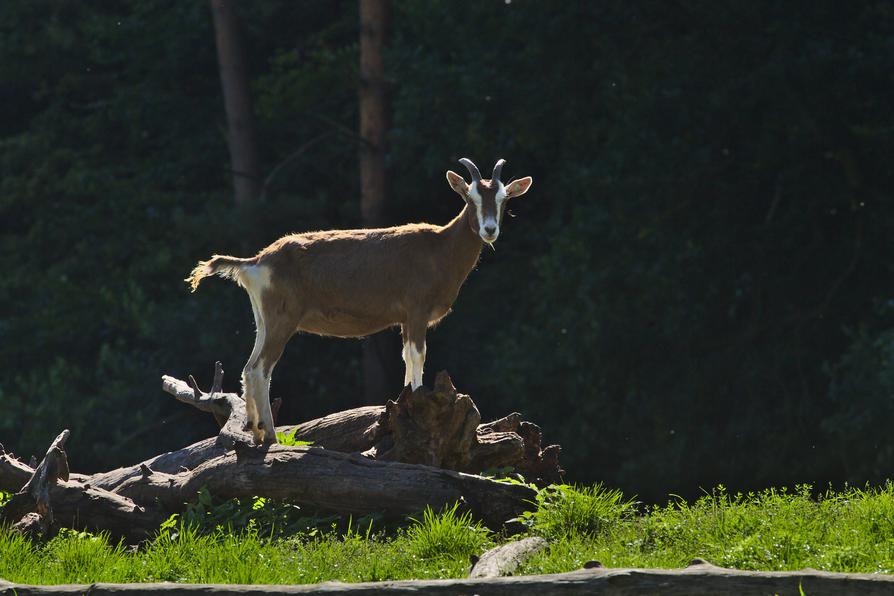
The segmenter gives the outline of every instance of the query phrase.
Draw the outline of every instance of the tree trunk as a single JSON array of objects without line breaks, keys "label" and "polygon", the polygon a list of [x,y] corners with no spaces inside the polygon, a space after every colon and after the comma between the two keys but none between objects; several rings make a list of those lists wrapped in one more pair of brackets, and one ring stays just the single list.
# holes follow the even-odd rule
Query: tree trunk
[{"label": "tree trunk", "polygon": [[256,133],[249,89],[244,46],[237,19],[229,0],[210,0],[213,18],[220,76],[227,118],[228,141],[236,204],[247,204],[260,195],[260,177]]},{"label": "tree trunk", "polygon": [[[364,227],[380,227],[385,225],[384,205],[386,188],[385,150],[385,136],[388,126],[388,108],[382,49],[385,43],[390,14],[390,0],[359,0],[360,24],[359,128],[362,141],[360,152],[361,214]],[[388,369],[385,358],[392,352],[390,336],[383,332],[370,337],[362,343],[362,356],[364,399],[366,404],[377,403],[388,390]],[[394,358],[400,352],[395,349]]]}]

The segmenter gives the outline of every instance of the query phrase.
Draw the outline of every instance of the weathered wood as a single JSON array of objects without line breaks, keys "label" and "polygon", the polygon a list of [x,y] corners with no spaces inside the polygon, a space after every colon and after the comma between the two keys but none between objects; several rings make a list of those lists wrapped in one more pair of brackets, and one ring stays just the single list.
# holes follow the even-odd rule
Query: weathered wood
[{"label": "weathered wood", "polygon": [[162,386],[164,391],[172,395],[179,401],[193,406],[202,411],[211,413],[221,427],[216,441],[219,446],[229,449],[240,443],[251,444],[253,440],[250,434],[246,432],[248,419],[244,402],[241,396],[231,393],[223,393],[220,389],[223,377],[223,370],[220,362],[215,362],[214,381],[211,393],[205,393],[200,390],[191,375],[189,383],[164,375]]},{"label": "weathered wood", "polygon": [[[438,508],[461,502],[479,519],[495,530],[530,507],[535,492],[523,486],[498,483],[486,478],[426,466],[370,460],[357,454],[347,454],[315,447],[290,447],[275,445],[268,448],[242,447],[229,451],[213,446],[220,454],[198,464],[192,469],[169,473],[152,464],[133,467],[115,477],[114,494],[95,485],[93,481],[61,483],[50,492],[57,523],[80,529],[104,530],[138,541],[157,528],[166,513],[181,511],[204,485],[216,496],[226,498],[262,495],[287,500],[312,509],[349,514],[383,513],[392,516],[417,513],[427,506]],[[112,473],[95,478],[110,480]]]},{"label": "weathered wood", "polygon": [[[223,369],[217,362],[211,392],[202,392],[191,376],[189,383],[164,376],[163,389],[180,401],[212,414],[222,428],[217,437],[129,466],[91,476],[71,475],[71,481],[44,491],[61,517],[60,522],[79,529],[104,530],[133,539],[147,536],[167,514],[181,511],[204,486],[219,498],[262,496],[285,499],[310,509],[350,514],[380,513],[396,516],[417,513],[426,507],[439,508],[459,502],[490,527],[497,528],[531,507],[535,492],[525,486],[505,484],[468,473],[510,465],[523,466],[541,454],[539,430],[516,414],[482,426],[479,413],[469,396],[458,393],[446,373],[439,373],[434,389],[407,390],[385,407],[366,407],[335,414],[299,425],[278,428],[315,444],[310,448],[254,446],[250,435],[243,430],[246,419],[245,403],[238,395],[221,391]],[[68,468],[59,457],[62,434],[36,471],[8,454],[0,454],[0,489],[16,488],[37,478],[53,479]],[[4,509],[19,515],[13,521],[38,508],[24,497]],[[561,472],[554,461],[553,473]]]},{"label": "weathered wood", "polygon": [[[98,532],[108,532],[115,538],[122,537],[132,542],[139,541],[157,530],[166,515],[152,507],[142,507],[127,498],[90,485],[81,481],[84,477],[70,478],[64,444],[70,433],[66,429],[54,440],[40,464],[33,470],[24,485],[0,511],[0,522],[8,522],[16,529],[35,537],[53,533],[61,527]],[[0,458],[0,487],[5,487],[22,478],[31,468],[4,453]]]},{"label": "weathered wood", "polygon": [[[480,413],[470,397],[457,391],[447,373],[442,371],[437,374],[433,389],[421,387],[414,391],[407,386],[395,400],[389,400],[385,407],[369,406],[334,414],[296,426],[277,427],[282,432],[295,432],[295,439],[313,442],[315,446],[346,452],[361,452],[370,459],[422,464],[469,473],[512,467],[530,481],[542,486],[561,481],[563,472],[558,463],[559,445],[541,447],[541,433],[538,426],[522,419],[520,414],[516,413],[482,425]],[[244,401],[236,394],[220,393],[218,383],[210,394],[201,392],[193,379],[188,383],[165,375],[162,389],[182,402],[213,414],[223,427],[215,444],[228,449],[237,444],[251,445],[251,436],[242,430],[247,418]],[[168,455],[167,460],[188,468],[196,464],[200,452],[210,456],[219,453],[206,445],[187,454]],[[173,469],[161,467],[161,462],[147,462],[153,469],[173,473]],[[218,362],[214,373],[217,380],[223,375]],[[101,480],[108,489],[113,478],[107,477]],[[136,469],[129,469],[125,474],[136,475]],[[116,471],[118,480],[123,472]]]},{"label": "weathered wood", "polygon": [[51,489],[50,496],[54,514],[53,529],[64,527],[96,533],[107,532],[115,539],[122,538],[129,543],[136,543],[153,535],[169,514],[152,505],[139,505],[127,497],[77,482],[64,482]]},{"label": "weathered wood", "polygon": [[[10,523],[17,528],[32,534],[44,532],[52,522],[53,516],[50,499],[50,492],[59,480],[68,480],[69,470],[64,445],[71,432],[66,429],[61,432],[50,445],[43,459],[35,468],[28,479],[19,491],[15,493],[0,513],[0,521]],[[37,513],[37,518],[28,514]]]},{"label": "weathered wood", "polygon": [[[29,481],[36,469],[16,458],[13,453],[2,453],[0,456],[0,491],[16,493]],[[69,479],[78,481],[82,481],[90,477],[89,475],[79,474],[69,472]]]},{"label": "weathered wood", "polygon": [[437,375],[433,389],[422,387],[414,391],[406,387],[396,400],[388,402],[381,423],[380,441],[363,454],[374,458],[438,466],[463,472],[474,473],[506,467],[512,467],[529,481],[544,485],[560,481],[563,473],[558,463],[559,446],[541,449],[541,434],[538,426],[522,420],[520,414],[515,413],[493,422],[482,425],[480,413],[470,397],[457,391],[447,373],[441,370]]},{"label": "weathered wood", "polygon": [[70,434],[69,430],[65,429],[54,439],[34,473],[22,490],[22,492],[27,492],[35,501],[37,513],[44,515],[50,512],[49,490],[60,480],[67,481],[69,477],[69,469],[66,455],[64,451],[64,445]]},{"label": "weathered wood", "polygon": [[415,463],[451,469],[467,471],[471,463],[476,430],[481,421],[480,413],[469,395],[458,394],[448,375],[442,372],[437,375],[433,390],[423,387],[413,390],[408,386],[404,388],[398,398],[387,402],[383,425],[388,427],[392,435],[385,445],[381,442],[366,453],[379,460]]},{"label": "weathered wood", "polygon": [[191,470],[170,474],[153,469],[152,474],[129,477],[116,487],[116,493],[139,503],[157,503],[174,512],[194,497],[204,485],[216,496],[226,498],[260,495],[284,499],[312,509],[354,514],[381,512],[387,515],[404,515],[418,512],[427,506],[438,508],[460,501],[489,526],[495,528],[529,508],[535,493],[527,487],[500,483],[484,478],[426,466],[371,460],[355,454],[347,454],[315,447],[290,447],[275,445],[268,447],[241,447],[204,462]]},{"label": "weathered wood", "polygon": [[0,593],[20,596],[88,593],[92,595],[132,593],[248,595],[273,594],[343,594],[349,596],[370,596],[382,594],[477,594],[481,596],[515,596],[519,594],[536,594],[540,596],[619,595],[661,594],[670,596],[720,594],[735,594],[743,596],[764,596],[768,594],[797,595],[802,592],[814,596],[881,596],[891,594],[894,589],[894,576],[877,574],[833,573],[811,570],[788,572],[765,572],[724,569],[705,564],[682,569],[650,569],[602,568],[547,575],[449,580],[414,580],[347,584],[338,582],[306,585],[237,585],[215,584],[107,584],[36,586],[0,582]]},{"label": "weathered wood", "polygon": [[499,546],[484,553],[475,563],[469,573],[469,578],[477,578],[498,577],[510,575],[517,569],[520,564],[534,554],[547,547],[548,543],[545,539],[538,537],[529,537]]}]

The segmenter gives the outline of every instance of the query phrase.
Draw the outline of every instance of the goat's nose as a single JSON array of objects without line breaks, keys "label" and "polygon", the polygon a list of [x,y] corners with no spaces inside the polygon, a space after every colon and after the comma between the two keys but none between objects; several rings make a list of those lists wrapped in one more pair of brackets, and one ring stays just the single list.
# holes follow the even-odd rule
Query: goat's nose
[{"label": "goat's nose", "polygon": [[492,225],[488,225],[484,227],[485,232],[490,236],[492,236],[496,233],[497,227]]}]

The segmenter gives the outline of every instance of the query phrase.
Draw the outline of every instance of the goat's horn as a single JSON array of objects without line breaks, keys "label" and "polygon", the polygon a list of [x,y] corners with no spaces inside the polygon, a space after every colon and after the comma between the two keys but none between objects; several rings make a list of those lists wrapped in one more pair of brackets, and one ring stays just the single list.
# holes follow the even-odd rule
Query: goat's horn
[{"label": "goat's horn", "polygon": [[481,180],[481,176],[480,172],[478,168],[470,159],[466,158],[462,158],[458,161],[467,168],[469,172],[472,177],[472,181],[477,182]]},{"label": "goat's horn", "polygon": [[494,167],[492,177],[492,181],[500,181],[502,167],[506,163],[506,159],[499,159],[496,163]]}]

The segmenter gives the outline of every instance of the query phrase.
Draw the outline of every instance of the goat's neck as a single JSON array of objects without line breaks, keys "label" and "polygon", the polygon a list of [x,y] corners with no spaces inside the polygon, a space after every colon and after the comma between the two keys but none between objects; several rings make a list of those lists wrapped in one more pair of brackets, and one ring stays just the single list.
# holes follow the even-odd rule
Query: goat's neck
[{"label": "goat's neck", "polygon": [[463,210],[449,223],[442,230],[443,236],[447,242],[452,262],[457,265],[457,273],[461,276],[457,281],[461,284],[469,273],[476,265],[481,253],[483,242],[477,232],[473,228],[474,212],[467,203]]}]

